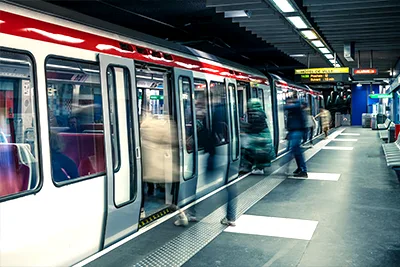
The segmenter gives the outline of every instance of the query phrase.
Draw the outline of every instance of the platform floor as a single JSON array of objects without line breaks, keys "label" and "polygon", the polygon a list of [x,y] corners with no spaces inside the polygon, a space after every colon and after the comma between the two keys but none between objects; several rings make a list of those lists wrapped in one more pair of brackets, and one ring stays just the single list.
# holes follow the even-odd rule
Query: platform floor
[{"label": "platform floor", "polygon": [[225,227],[218,222],[226,213],[226,190],[221,191],[196,205],[196,215],[201,220],[186,227],[177,227],[173,225],[174,217],[90,262],[87,266],[400,266],[400,186],[395,174],[386,164],[377,132],[370,129],[349,127],[335,130],[327,140],[321,141],[305,152],[309,174],[309,179],[293,179],[285,175],[295,169],[295,164],[288,157],[284,157],[272,165],[269,175],[251,175],[234,184],[237,206],[238,218],[236,227]]}]

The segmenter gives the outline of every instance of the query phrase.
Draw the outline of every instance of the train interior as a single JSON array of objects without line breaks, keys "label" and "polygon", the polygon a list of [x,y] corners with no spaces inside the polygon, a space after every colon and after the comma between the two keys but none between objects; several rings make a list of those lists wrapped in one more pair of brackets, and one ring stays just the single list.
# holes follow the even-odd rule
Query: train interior
[{"label": "train interior", "polygon": [[0,167],[1,171],[0,180],[0,196],[6,196],[36,188],[38,184],[37,151],[37,143],[36,134],[34,130],[35,126],[36,109],[34,105],[35,96],[32,89],[34,85],[33,74],[33,65],[30,57],[22,54],[0,50]]},{"label": "train interior", "polygon": [[136,63],[136,79],[138,94],[138,104],[140,123],[140,131],[142,151],[143,183],[143,202],[142,217],[150,215],[164,209],[173,204],[174,189],[173,184],[177,176],[177,144],[172,140],[178,140],[176,125],[176,121],[174,118],[174,108],[172,96],[172,75],[171,70],[141,63]]}]

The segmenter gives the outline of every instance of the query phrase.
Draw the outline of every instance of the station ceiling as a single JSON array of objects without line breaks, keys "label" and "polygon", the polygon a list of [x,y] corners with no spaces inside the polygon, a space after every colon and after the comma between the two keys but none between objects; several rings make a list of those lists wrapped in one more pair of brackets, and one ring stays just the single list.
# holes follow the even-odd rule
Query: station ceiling
[{"label": "station ceiling", "polygon": [[[47,0],[45,1],[67,8],[119,25],[164,39],[182,44],[265,71],[281,74],[291,78],[295,68],[314,67],[330,67],[329,61],[303,38],[296,29],[282,14],[270,0],[141,0],[137,1],[115,0],[73,1]],[[357,67],[368,68],[372,61],[372,67],[379,69],[379,76],[389,78],[400,57],[400,31],[396,30],[400,22],[400,0],[292,0],[304,17],[337,55],[338,59],[343,66]],[[354,42],[356,52],[355,61],[349,63],[343,56],[344,43]],[[246,11],[249,17],[229,17],[229,11]]]}]

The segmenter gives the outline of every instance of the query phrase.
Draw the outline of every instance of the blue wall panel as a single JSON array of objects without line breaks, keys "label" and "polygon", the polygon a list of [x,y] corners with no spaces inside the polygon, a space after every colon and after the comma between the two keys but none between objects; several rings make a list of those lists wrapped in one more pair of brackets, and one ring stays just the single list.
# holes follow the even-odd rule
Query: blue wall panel
[{"label": "blue wall panel", "polygon": [[354,83],[352,86],[352,116],[351,121],[352,119],[352,125],[362,125],[362,113],[366,113],[367,111],[367,89],[370,85],[364,85],[361,87],[357,87]]}]

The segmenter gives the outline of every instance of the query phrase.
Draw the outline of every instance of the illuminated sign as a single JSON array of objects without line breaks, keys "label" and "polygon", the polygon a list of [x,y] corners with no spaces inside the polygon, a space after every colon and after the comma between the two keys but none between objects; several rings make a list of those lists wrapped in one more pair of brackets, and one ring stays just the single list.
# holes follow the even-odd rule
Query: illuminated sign
[{"label": "illuminated sign", "polygon": [[150,95],[150,100],[163,100],[164,98],[164,96],[162,95]]},{"label": "illuminated sign", "polygon": [[300,82],[305,84],[314,83],[318,83],[337,82],[341,82],[346,80],[347,76],[347,74],[335,73],[330,73],[332,74],[325,73],[327,74],[307,74],[295,75],[295,78],[296,82]]},{"label": "illuminated sign", "polygon": [[392,98],[392,94],[371,94],[368,96],[372,99],[376,99],[387,98]]},{"label": "illuminated sign", "polygon": [[295,69],[295,74],[349,74],[349,70],[350,71],[348,67],[341,67],[339,68],[320,68],[302,69]]},{"label": "illuminated sign", "polygon": [[353,75],[371,75],[378,74],[378,70],[376,69],[371,68],[368,68],[364,69],[353,69]]}]

